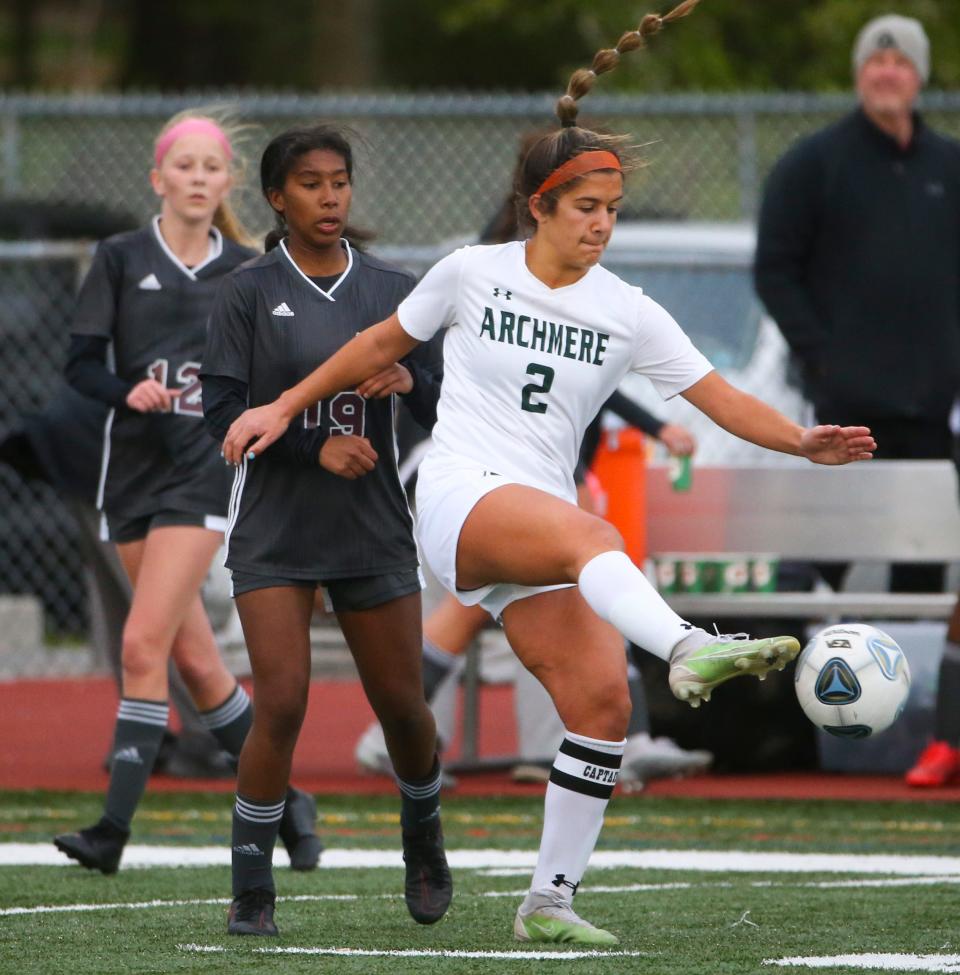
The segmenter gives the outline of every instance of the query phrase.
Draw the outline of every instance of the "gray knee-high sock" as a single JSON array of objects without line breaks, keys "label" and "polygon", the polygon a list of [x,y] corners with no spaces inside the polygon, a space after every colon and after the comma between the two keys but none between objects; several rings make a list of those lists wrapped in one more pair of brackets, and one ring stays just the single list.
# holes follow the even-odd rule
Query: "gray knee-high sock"
[{"label": "gray knee-high sock", "polygon": [[944,741],[955,747],[960,745],[960,689],[960,645],[946,640],[944,647],[939,670],[935,718],[935,738]]},{"label": "gray knee-high sock", "polygon": [[272,856],[285,803],[284,798],[277,801],[263,801],[245,798],[237,793],[233,816],[232,841],[232,896],[238,896],[245,891],[255,888],[265,888],[275,892],[275,886],[272,874]]},{"label": "gray knee-high sock", "polygon": [[200,712],[201,721],[217,740],[221,747],[225,751],[236,761],[242,748],[252,723],[252,705],[249,697],[243,687],[237,684],[233,691],[223,703],[213,709]]},{"label": "gray knee-high sock", "polygon": [[426,701],[431,701],[438,687],[458,662],[458,657],[439,647],[424,636],[422,647],[422,675]]},{"label": "gray knee-high sock", "polygon": [[634,735],[644,733],[649,734],[650,730],[649,713],[645,688],[641,672],[631,658],[631,649],[628,645],[627,651],[628,655],[627,668],[628,688],[632,710],[626,734],[628,738]]},{"label": "gray knee-high sock", "polygon": [[161,702],[122,698],[118,710],[110,774],[110,780],[104,808],[104,818],[120,829],[129,831],[131,822],[153,767],[167,723],[169,707],[166,701]]},{"label": "gray knee-high sock", "polygon": [[423,780],[405,780],[397,777],[397,784],[401,794],[401,825],[404,833],[414,833],[433,825],[439,814],[442,777],[439,759],[435,757],[432,769]]}]

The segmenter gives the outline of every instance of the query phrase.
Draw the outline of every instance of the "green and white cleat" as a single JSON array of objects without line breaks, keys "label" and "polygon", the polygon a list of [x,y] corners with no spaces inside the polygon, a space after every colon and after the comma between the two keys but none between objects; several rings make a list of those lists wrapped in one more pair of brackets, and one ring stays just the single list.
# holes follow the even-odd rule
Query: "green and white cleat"
[{"label": "green and white cleat", "polygon": [[674,696],[696,708],[703,701],[709,701],[714,687],[737,676],[754,675],[762,681],[771,670],[781,670],[800,653],[800,644],[794,637],[782,636],[751,640],[747,634],[711,634],[698,629],[678,643],[670,657],[669,685]]},{"label": "green and white cleat", "polygon": [[596,946],[612,946],[619,943],[619,939],[610,932],[596,927],[578,916],[567,901],[549,891],[529,892],[517,912],[514,925],[514,935],[517,940],[527,942],[578,944]]}]

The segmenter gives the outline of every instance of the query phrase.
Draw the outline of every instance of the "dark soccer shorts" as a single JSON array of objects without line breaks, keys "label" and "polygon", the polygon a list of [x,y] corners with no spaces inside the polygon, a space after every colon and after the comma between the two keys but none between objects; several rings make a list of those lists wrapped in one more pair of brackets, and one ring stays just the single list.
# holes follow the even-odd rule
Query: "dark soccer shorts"
[{"label": "dark soccer shorts", "polygon": [[226,520],[223,516],[207,515],[191,512],[169,511],[162,511],[149,515],[132,518],[114,516],[104,513],[101,526],[101,540],[120,544],[143,540],[154,528],[180,526],[199,527],[218,532],[223,533],[226,527]]},{"label": "dark soccer shorts", "polygon": [[425,585],[419,566],[408,569],[379,575],[315,581],[255,574],[232,570],[233,597],[259,589],[277,587],[297,587],[315,589],[319,586],[323,591],[325,608],[329,611],[356,611],[370,609],[403,596],[422,591]]}]

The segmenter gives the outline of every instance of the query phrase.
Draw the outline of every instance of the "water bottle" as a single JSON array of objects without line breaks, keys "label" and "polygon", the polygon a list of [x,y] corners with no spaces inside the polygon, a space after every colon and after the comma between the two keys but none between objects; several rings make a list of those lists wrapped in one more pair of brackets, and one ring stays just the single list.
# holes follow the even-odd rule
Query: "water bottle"
[{"label": "water bottle", "polygon": [[692,460],[690,455],[670,456],[668,470],[671,484],[674,491],[681,492],[690,491],[692,484]]}]

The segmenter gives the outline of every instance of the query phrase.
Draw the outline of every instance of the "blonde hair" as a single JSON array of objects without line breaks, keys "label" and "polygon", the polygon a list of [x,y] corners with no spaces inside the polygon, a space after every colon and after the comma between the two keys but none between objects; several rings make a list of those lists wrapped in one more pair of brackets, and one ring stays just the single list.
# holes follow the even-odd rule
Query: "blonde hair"
[{"label": "blonde hair", "polygon": [[[155,148],[171,128],[188,119],[197,119],[209,122],[221,129],[229,141],[233,154],[229,164],[236,185],[244,182],[246,171],[246,163],[242,150],[244,140],[254,127],[250,125],[239,123],[227,110],[213,106],[186,109],[169,118],[153,140]],[[213,216],[212,223],[224,236],[242,245],[250,247],[256,246],[256,242],[244,226],[226,197],[218,206]]]}]

